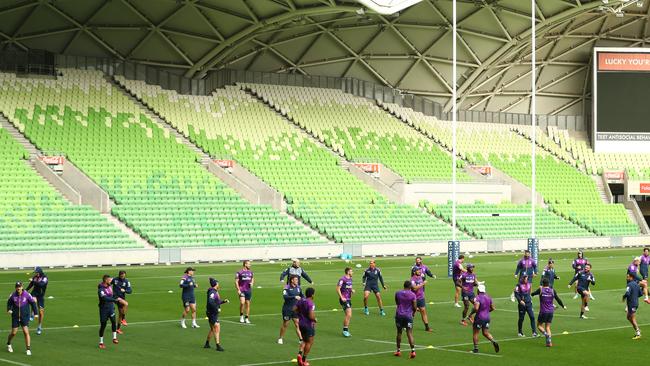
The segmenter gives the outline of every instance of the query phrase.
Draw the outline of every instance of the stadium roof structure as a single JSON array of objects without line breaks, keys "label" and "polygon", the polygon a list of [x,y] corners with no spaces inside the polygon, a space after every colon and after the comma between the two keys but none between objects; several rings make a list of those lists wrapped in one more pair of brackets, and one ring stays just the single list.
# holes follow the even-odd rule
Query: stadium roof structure
[{"label": "stadium roof structure", "polygon": [[[380,15],[351,0],[4,0],[0,6],[0,48],[43,49],[60,54],[108,57],[174,69],[188,77],[200,78],[211,70],[226,68],[285,73],[354,77],[375,82],[441,102],[450,110],[451,81],[451,0],[426,0],[397,14]],[[590,60],[592,46],[643,47],[649,42],[648,27],[650,0],[638,1],[626,8],[624,16],[603,10],[603,0],[537,0],[537,72],[538,114],[582,114],[590,98]],[[462,109],[528,113],[530,92],[530,0],[458,0],[459,48],[459,96]],[[632,0],[608,0],[610,5]]]}]

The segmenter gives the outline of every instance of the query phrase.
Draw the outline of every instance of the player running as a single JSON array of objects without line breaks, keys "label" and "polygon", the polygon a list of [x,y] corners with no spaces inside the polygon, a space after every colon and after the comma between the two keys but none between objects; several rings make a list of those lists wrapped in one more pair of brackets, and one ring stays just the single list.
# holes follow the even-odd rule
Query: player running
[{"label": "player running", "polygon": [[339,297],[339,302],[345,314],[343,325],[343,329],[342,333],[344,337],[350,337],[349,326],[352,314],[351,296],[356,292],[353,288],[353,283],[352,279],[353,271],[350,267],[346,267],[344,271],[345,275],[339,279],[336,288],[337,293]]},{"label": "player running", "polygon": [[292,265],[282,272],[280,276],[280,282],[284,282],[286,277],[286,284],[288,285],[290,281],[291,276],[298,276],[298,285],[302,284],[301,283],[301,278],[303,278],[311,284],[313,285],[314,283],[312,280],[303,269],[300,265],[300,260],[296,259],[292,259]]},{"label": "player running", "polygon": [[307,361],[307,357],[313,345],[315,334],[315,326],[317,321],[315,314],[315,305],[313,301],[315,290],[311,287],[306,289],[305,295],[306,297],[298,301],[294,307],[294,312],[298,315],[299,321],[299,328],[302,338],[297,359],[298,366],[307,366],[311,365]]},{"label": "player running", "polygon": [[283,321],[280,330],[280,335],[277,342],[279,344],[283,344],[283,338],[286,332],[287,327],[290,321],[294,322],[298,339],[301,339],[299,328],[299,321],[297,315],[293,310],[295,305],[303,296],[299,283],[299,277],[295,275],[290,275],[288,284],[282,292],[284,301],[282,309],[282,315]]},{"label": "player running", "polygon": [[7,349],[9,353],[13,353],[12,341],[17,333],[19,327],[22,328],[25,340],[26,348],[26,355],[31,357],[31,340],[29,332],[29,324],[31,316],[38,317],[37,301],[33,296],[23,289],[23,284],[20,282],[15,282],[15,290],[9,297],[7,301],[7,312],[11,315],[12,321],[11,331],[7,340]]},{"label": "player running", "polygon": [[182,328],[187,328],[185,321],[187,314],[191,311],[192,324],[192,328],[201,328],[196,322],[196,301],[194,291],[195,288],[198,288],[198,284],[196,282],[193,277],[194,275],[195,269],[191,267],[187,267],[184,273],[185,273],[180,282],[180,286],[182,289],[182,300],[184,309],[180,323]]},{"label": "player running", "polygon": [[644,302],[650,304],[650,301],[648,297],[648,284],[647,280],[643,278],[640,272],[641,257],[635,257],[632,263],[628,266],[627,270],[627,274],[632,276],[637,283],[641,288],[644,295]]},{"label": "player running", "polygon": [[495,310],[492,299],[486,292],[486,288],[484,284],[480,284],[477,286],[478,294],[474,302],[474,311],[477,315],[473,323],[473,353],[479,353],[478,344],[479,331],[482,331],[483,336],[491,342],[496,353],[498,353],[500,349],[499,345],[489,331],[490,323],[490,312]]},{"label": "player running", "polygon": [[[474,288],[478,281],[474,271],[475,266],[472,264],[468,264],[466,267],[466,272],[462,273],[457,282],[462,290],[462,298],[464,307],[460,324],[467,327],[467,320],[472,321],[472,316],[475,312],[474,309],[475,309],[474,305],[475,299]],[[471,306],[472,310],[468,316],[468,313]]]},{"label": "player running", "polygon": [[119,342],[117,338],[117,328],[114,303],[121,303],[128,306],[128,303],[123,299],[116,296],[113,292],[113,287],[111,286],[112,278],[111,276],[106,274],[102,277],[102,281],[98,286],[99,310],[100,319],[99,340],[99,349],[105,349],[104,340],[104,333],[108,320],[111,320],[112,340],[113,344],[118,344]]},{"label": "player running", "polygon": [[216,351],[223,352],[224,350],[221,345],[220,340],[220,327],[219,314],[221,311],[221,305],[229,303],[228,299],[221,300],[218,290],[220,289],[220,284],[215,278],[209,278],[210,287],[207,292],[206,316],[207,316],[210,329],[205,343],[204,348],[211,348],[210,343],[211,340],[214,336],[216,343]]},{"label": "player running", "polygon": [[528,276],[524,275],[516,286],[514,291],[516,299],[518,303],[518,337],[526,337],[523,333],[523,324],[526,314],[529,316],[532,333],[533,338],[538,336],[536,329],[534,313],[531,295],[531,285]]},{"label": "player running", "polygon": [[31,279],[26,289],[28,291],[33,288],[31,292],[32,297],[36,299],[38,307],[39,313],[38,322],[38,326],[36,332],[37,335],[41,335],[45,309],[45,294],[47,289],[48,283],[48,279],[47,275],[43,272],[42,268],[37,266],[34,270],[34,275]]},{"label": "player running", "polygon": [[410,358],[416,358],[413,330],[413,320],[415,313],[417,310],[417,301],[415,293],[411,290],[412,282],[410,281],[405,281],[402,290],[396,292],[395,295],[396,310],[395,317],[395,322],[397,330],[396,339],[396,352],[393,354],[398,357],[401,356],[401,343],[403,331],[405,328],[406,330],[408,341],[411,349]]},{"label": "player running", "polygon": [[240,323],[250,324],[251,323],[249,318],[252,294],[252,289],[254,285],[254,275],[251,269],[251,264],[250,260],[244,260],[242,269],[236,273],[235,280],[235,284],[240,300]]},{"label": "player running", "polygon": [[635,332],[634,340],[637,340],[641,338],[641,332],[636,320],[636,313],[639,305],[638,299],[643,296],[642,291],[633,274],[629,273],[627,275],[627,286],[626,291],[621,300],[626,303],[627,318],[633,327]]},{"label": "player running", "polygon": [[537,321],[537,327],[545,337],[547,347],[552,347],[552,340],[551,325],[553,318],[555,308],[554,305],[554,299],[564,310],[566,307],[561,300],[554,289],[550,287],[548,279],[544,278],[542,281],[542,286],[532,293],[531,296],[540,296],[540,309]]},{"label": "player running", "polygon": [[363,275],[362,280],[364,287],[364,314],[369,316],[368,303],[368,299],[371,291],[375,295],[378,305],[381,316],[386,316],[385,312],[383,308],[383,303],[379,287],[380,282],[382,289],[386,290],[387,288],[385,285],[383,277],[380,269],[376,267],[376,264],[374,260],[369,261],[369,267],[365,270]]},{"label": "player running", "polygon": [[648,279],[648,271],[650,264],[650,250],[647,246],[643,249],[643,253],[640,259],[640,263],[639,270],[643,279],[646,280]]},{"label": "player running", "polygon": [[459,300],[461,292],[461,287],[457,282],[460,277],[462,273],[466,272],[466,270],[463,266],[464,260],[464,255],[459,255],[458,259],[454,263],[452,267],[452,278],[454,285],[455,290],[454,303],[454,307],[460,308]]},{"label": "player running", "polygon": [[568,286],[569,289],[573,283],[578,282],[576,287],[578,292],[582,298],[582,302],[580,316],[581,319],[586,319],[588,318],[584,315],[585,311],[589,312],[588,303],[590,292],[589,285],[595,285],[595,279],[591,271],[591,264],[587,263],[582,271],[578,272],[571,281]]},{"label": "player running", "polygon": [[[588,260],[584,257],[584,252],[581,250],[577,252],[577,257],[573,260],[572,265],[573,270],[574,268],[574,276],[578,274],[581,270],[582,271],[587,264],[590,264]],[[579,295],[579,294],[576,287],[576,292],[573,298],[573,299],[577,299]],[[590,299],[595,300],[595,298],[590,293]]]},{"label": "player running", "polygon": [[542,276],[541,275],[540,285],[544,278],[548,280],[550,289],[554,287],[554,281],[560,279],[560,277],[556,275],[556,274],[554,266],[554,260],[550,258],[549,258],[547,266],[543,269]]},{"label": "player running", "polygon": [[[113,278],[111,284],[113,287],[113,293],[118,297],[124,299],[126,298],[126,294],[131,294],[132,290],[130,282],[126,277],[126,271],[120,270],[117,278]],[[126,319],[126,315],[129,307],[121,303],[118,303],[118,321],[117,330],[118,334],[123,334],[123,331],[121,329],[122,326],[128,326]]]},{"label": "player running", "polygon": [[426,308],[425,289],[426,283],[427,285],[426,277],[422,276],[420,268],[415,268],[415,272],[411,278],[411,288],[414,293],[416,297],[416,303],[417,311],[420,312],[422,320],[424,324],[426,332],[432,332],[428,322],[428,316]]}]

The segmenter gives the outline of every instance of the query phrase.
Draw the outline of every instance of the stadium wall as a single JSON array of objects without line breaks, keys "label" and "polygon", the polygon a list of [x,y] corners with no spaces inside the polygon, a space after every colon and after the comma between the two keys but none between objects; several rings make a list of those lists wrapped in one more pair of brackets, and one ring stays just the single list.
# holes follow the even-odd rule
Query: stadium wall
[{"label": "stadium wall", "polygon": [[[3,253],[0,257],[0,269],[30,268],[35,266],[60,267],[110,266],[125,265],[200,263],[239,261],[245,259],[266,261],[273,260],[285,260],[291,258],[311,259],[328,258],[336,258],[345,253],[358,257],[402,256],[421,255],[442,255],[447,253],[447,242],[443,241],[420,243],[342,244],[309,245],[301,246],[249,247],[189,248],[176,248],[117,250],[51,251],[44,251]],[[642,246],[647,245],[650,240],[650,236],[632,236],[628,237],[593,237],[569,239],[541,239],[540,250],[564,250],[580,248],[613,248]],[[527,247],[527,241],[523,239],[511,240],[471,240],[461,242],[461,251],[474,253],[520,251]]]}]

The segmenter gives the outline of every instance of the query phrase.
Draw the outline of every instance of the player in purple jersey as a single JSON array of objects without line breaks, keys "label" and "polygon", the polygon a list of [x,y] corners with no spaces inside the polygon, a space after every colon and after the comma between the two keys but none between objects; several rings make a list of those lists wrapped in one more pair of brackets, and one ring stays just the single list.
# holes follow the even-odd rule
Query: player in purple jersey
[{"label": "player in purple jersey", "polygon": [[410,358],[415,358],[416,354],[413,333],[413,318],[417,309],[417,302],[415,293],[411,289],[412,285],[412,281],[405,281],[402,290],[395,293],[395,301],[396,305],[395,322],[397,330],[396,341],[397,351],[393,354],[398,357],[401,356],[401,343],[403,330],[406,329],[407,336],[411,349]]},{"label": "player in purple jersey", "polygon": [[421,257],[417,257],[415,260],[415,263],[411,269],[411,275],[413,275],[414,274],[416,269],[420,269],[421,275],[425,280],[427,276],[432,278],[435,279],[437,278],[426,265],[424,265]]},{"label": "player in purple jersey", "polygon": [[[574,271],[574,276],[584,269],[585,266],[591,263],[584,257],[584,253],[581,249],[577,253],[577,257],[574,259],[572,263],[572,267]],[[573,299],[577,299],[580,295],[578,292],[577,285],[575,289],[575,294],[573,298]],[[590,292],[589,296],[591,300],[596,300]]]},{"label": "player in purple jersey", "polygon": [[473,353],[478,353],[478,343],[479,331],[482,331],[483,336],[491,342],[496,353],[498,353],[500,349],[499,345],[489,331],[490,323],[490,313],[495,310],[491,297],[486,292],[485,284],[480,284],[477,286],[478,294],[474,302],[474,311],[476,314],[473,324]]},{"label": "player in purple jersey", "polygon": [[632,276],[637,283],[640,287],[644,295],[644,302],[650,304],[650,300],[648,297],[648,283],[641,273],[640,268],[642,261],[642,257],[635,257],[632,263],[628,266],[627,270],[627,274]]},{"label": "player in purple jersey", "polygon": [[650,257],[650,248],[645,248],[643,249],[643,253],[641,257],[640,258],[640,265],[639,269],[642,276],[642,278],[647,280],[649,275]]},{"label": "player in purple jersey", "polygon": [[12,323],[11,329],[7,341],[7,349],[10,354],[14,351],[11,344],[13,339],[17,333],[19,326],[22,330],[24,335],[26,348],[26,355],[31,356],[31,340],[29,332],[29,324],[31,317],[38,317],[37,301],[31,294],[24,290],[22,282],[15,282],[15,291],[10,296],[7,301],[7,313],[10,314]]},{"label": "player in purple jersey", "polygon": [[351,298],[355,291],[352,285],[352,279],[353,271],[350,267],[346,267],[344,271],[345,275],[341,277],[337,283],[336,290],[339,297],[339,301],[345,314],[343,325],[343,329],[342,333],[344,337],[350,337],[349,326],[352,314]]},{"label": "player in purple jersey", "polygon": [[[468,264],[466,268],[466,272],[462,273],[459,278],[457,283],[461,288],[462,292],[462,296],[464,307],[460,324],[467,327],[467,320],[472,321],[474,313],[474,299],[475,301],[474,287],[478,284],[478,280],[474,272],[475,266],[472,264]],[[471,306],[472,311],[468,314]]]},{"label": "player in purple jersey", "polygon": [[252,294],[252,289],[254,285],[254,276],[251,270],[251,264],[250,260],[244,260],[242,269],[236,273],[235,280],[235,285],[240,301],[240,323],[250,324],[250,318],[249,320]]},{"label": "player in purple jersey", "polygon": [[432,332],[428,322],[428,315],[426,310],[425,287],[427,282],[425,278],[421,274],[421,268],[416,268],[411,279],[411,288],[414,293],[416,297],[416,306],[421,315],[423,323],[424,323],[426,332]]},{"label": "player in purple jersey", "polygon": [[315,314],[315,305],[313,301],[315,290],[311,287],[306,289],[305,294],[305,298],[299,299],[293,309],[294,313],[298,314],[300,331],[302,338],[297,359],[298,366],[308,366],[307,357],[313,345],[315,334],[315,326],[317,322]]},{"label": "player in purple jersey", "polygon": [[566,307],[561,300],[554,289],[549,286],[549,282],[547,278],[542,279],[542,286],[530,295],[533,296],[540,295],[540,308],[537,323],[538,329],[545,335],[547,347],[552,347],[551,330],[551,325],[555,308],[554,305],[554,299],[564,310]]},{"label": "player in purple jersey", "polygon": [[452,269],[452,278],[454,285],[455,289],[454,304],[455,307],[460,308],[459,300],[461,292],[461,287],[457,282],[460,277],[462,273],[467,272],[463,266],[464,260],[464,255],[459,255],[458,259],[454,263]]}]

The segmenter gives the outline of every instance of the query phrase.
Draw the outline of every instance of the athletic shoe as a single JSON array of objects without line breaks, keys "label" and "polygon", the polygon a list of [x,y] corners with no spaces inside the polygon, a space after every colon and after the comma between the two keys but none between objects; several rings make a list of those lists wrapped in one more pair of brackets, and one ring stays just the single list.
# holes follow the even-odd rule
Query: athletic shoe
[{"label": "athletic shoe", "polygon": [[518,333],[518,337],[524,337],[526,336],[522,333]]},{"label": "athletic shoe", "polygon": [[31,350],[26,350],[26,354],[27,356],[31,356],[32,355]]},{"label": "athletic shoe", "polygon": [[396,351],[394,354],[394,356],[399,357],[401,357],[401,351]]},{"label": "athletic shoe", "polygon": [[580,319],[587,319],[589,318],[584,315],[582,315],[581,314]]},{"label": "athletic shoe", "polygon": [[515,302],[516,300],[514,293],[513,292],[510,296],[510,300],[511,302]]},{"label": "athletic shoe", "polygon": [[461,305],[460,304],[456,302],[455,304],[454,302],[454,307],[459,308],[461,308]]},{"label": "athletic shoe", "polygon": [[310,366],[310,363],[308,361],[304,361],[303,364],[303,366]]},{"label": "athletic shoe", "polygon": [[219,344],[217,344],[216,349],[216,351],[220,352],[224,352],[225,351],[223,347]]},{"label": "athletic shoe", "polygon": [[536,332],[535,331],[532,335],[532,337],[536,337],[535,338],[539,337],[539,334]]},{"label": "athletic shoe", "polygon": [[347,338],[347,337],[351,337],[351,335],[349,331],[343,331],[342,334],[343,336]]},{"label": "athletic shoe", "polygon": [[460,321],[460,324],[463,326],[467,326],[467,323],[465,319],[464,319]]},{"label": "athletic shoe", "polygon": [[384,310],[380,310],[380,316],[386,316],[386,314]]},{"label": "athletic shoe", "polygon": [[198,324],[194,323],[192,324],[192,328],[200,328],[200,326]]},{"label": "athletic shoe", "polygon": [[590,311],[588,306],[585,306],[585,311],[588,312]]},{"label": "athletic shoe", "polygon": [[480,352],[479,351],[478,349],[473,349],[469,352],[476,353]]},{"label": "athletic shoe", "polygon": [[126,320],[124,319],[121,320],[121,325],[124,326],[128,326],[128,324]]},{"label": "athletic shoe", "polygon": [[119,344],[119,340],[116,338],[111,341],[115,344]]},{"label": "athletic shoe", "polygon": [[363,313],[365,315],[369,315],[369,311],[368,308],[364,308]]},{"label": "athletic shoe", "polygon": [[299,354],[297,357],[297,362],[298,366],[303,366],[304,364],[302,359],[302,355]]},{"label": "athletic shoe", "polygon": [[409,358],[412,359],[416,357],[416,353],[413,351],[411,352],[410,353]]},{"label": "athletic shoe", "polygon": [[644,299],[643,301],[648,304],[650,304],[650,299]]},{"label": "athletic shoe", "polygon": [[638,340],[641,339],[641,335],[639,334],[635,335],[632,339],[634,340]]},{"label": "athletic shoe", "polygon": [[591,294],[589,296],[591,300],[596,300],[594,296]]},{"label": "athletic shoe", "polygon": [[240,323],[244,323],[245,321],[244,320],[244,316],[242,316],[244,315],[240,316],[240,320],[239,321]]},{"label": "athletic shoe", "polygon": [[99,348],[101,349],[105,349],[106,348],[104,344],[105,343],[99,343]]},{"label": "athletic shoe", "polygon": [[497,342],[493,342],[493,346],[495,351],[495,353],[499,353],[500,349],[500,347],[498,343]]},{"label": "athletic shoe", "polygon": [[573,299],[577,299],[579,295],[580,294],[576,293],[573,298]]},{"label": "athletic shoe", "polygon": [[425,332],[429,333],[433,333],[433,330],[430,328],[426,329],[425,328]]},{"label": "athletic shoe", "polygon": [[124,332],[120,329],[117,329],[116,333],[117,331],[117,335],[118,334],[122,335],[123,333]]},{"label": "athletic shoe", "polygon": [[206,349],[208,349],[212,347],[207,343],[205,344],[204,344],[203,348]]},{"label": "athletic shoe", "polygon": [[13,350],[12,345],[7,345],[7,350],[9,353],[13,353]]},{"label": "athletic shoe", "polygon": [[186,329],[187,327],[185,321],[182,321],[180,322],[181,328]]},{"label": "athletic shoe", "polygon": [[245,318],[245,324],[251,324],[250,320],[248,319],[250,318]]},{"label": "athletic shoe", "polygon": [[281,338],[280,337],[277,341],[278,344],[282,345],[283,343],[283,339]]},{"label": "athletic shoe", "polygon": [[41,335],[42,333],[42,328],[38,327],[40,328],[37,328],[36,333],[37,335]]}]

